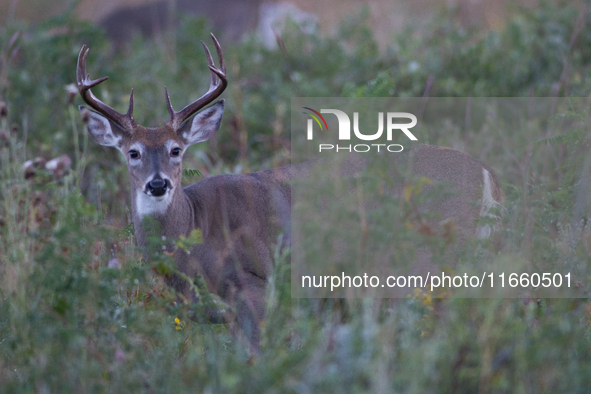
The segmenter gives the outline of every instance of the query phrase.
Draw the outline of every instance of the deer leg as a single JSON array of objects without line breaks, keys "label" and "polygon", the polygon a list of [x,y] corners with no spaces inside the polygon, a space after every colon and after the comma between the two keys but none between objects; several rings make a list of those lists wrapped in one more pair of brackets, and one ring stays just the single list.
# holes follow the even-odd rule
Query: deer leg
[{"label": "deer leg", "polygon": [[[264,318],[265,312],[265,282],[248,286],[243,289],[236,294],[235,298],[236,314],[236,320],[241,332],[250,344],[253,351],[258,352],[260,343],[260,325]],[[260,277],[255,279],[260,282]]]}]

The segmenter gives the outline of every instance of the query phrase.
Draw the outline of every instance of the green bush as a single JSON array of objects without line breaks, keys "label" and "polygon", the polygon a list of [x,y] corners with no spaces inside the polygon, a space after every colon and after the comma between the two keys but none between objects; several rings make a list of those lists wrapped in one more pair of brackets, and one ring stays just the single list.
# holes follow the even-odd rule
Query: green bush
[{"label": "green bush", "polygon": [[[424,292],[399,301],[363,299],[318,301],[291,299],[289,255],[276,252],[276,268],[268,288],[267,311],[260,353],[252,358],[244,344],[234,339],[225,325],[199,324],[190,319],[200,308],[180,303],[157,272],[175,268],[166,254],[153,254],[147,263],[136,246],[128,209],[125,167],[117,153],[88,141],[76,108],[64,87],[74,82],[76,58],[83,43],[91,47],[88,61],[91,78],[110,76],[94,93],[119,110],[126,107],[130,87],[135,91],[137,123],[155,126],[167,120],[163,86],[167,86],[176,109],[205,93],[209,78],[199,39],[209,44],[208,28],[202,20],[187,18],[172,35],[152,42],[137,36],[125,52],[113,52],[101,31],[66,14],[34,27],[15,22],[0,30],[0,97],[8,106],[8,116],[1,119],[0,165],[0,392],[16,392],[587,392],[589,386],[591,302],[585,299],[438,299]],[[588,95],[591,33],[590,9],[543,2],[534,11],[520,13],[498,33],[464,28],[442,16],[420,32],[409,30],[393,38],[391,47],[380,53],[362,13],[344,23],[337,37],[306,35],[294,27],[283,34],[282,50],[267,50],[251,38],[238,45],[223,45],[230,78],[226,115],[214,150],[209,144],[191,149],[184,166],[208,174],[262,169],[289,163],[290,97],[371,96],[549,96]],[[519,132],[509,133],[501,116],[470,128],[452,124],[429,137],[429,143],[451,145],[453,140],[498,171],[507,197],[503,228],[492,242],[481,244],[481,257],[465,251],[463,262],[480,257],[510,264],[548,262],[584,267],[590,265],[589,197],[589,112],[560,108],[560,114],[544,124],[523,122]],[[66,154],[73,160],[72,170],[58,175],[39,169],[25,179],[23,163],[40,155],[46,159]],[[583,277],[581,287],[589,286],[589,277]],[[198,180],[187,173],[187,184]],[[409,228],[409,240],[418,236]]]}]

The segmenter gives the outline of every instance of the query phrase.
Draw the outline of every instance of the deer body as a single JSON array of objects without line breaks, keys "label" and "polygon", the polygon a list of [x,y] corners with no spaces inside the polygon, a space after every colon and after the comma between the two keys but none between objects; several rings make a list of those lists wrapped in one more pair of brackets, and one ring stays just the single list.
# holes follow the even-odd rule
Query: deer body
[{"label": "deer body", "polygon": [[[280,232],[287,231],[284,224],[289,224],[288,218],[291,195],[289,185],[274,177],[276,171],[269,174],[263,172],[245,175],[221,175],[210,177],[183,189],[178,189],[165,213],[150,213],[161,224],[161,233],[167,237],[176,238],[182,235],[187,236],[195,229],[201,229],[203,243],[195,245],[188,256],[180,251],[179,270],[194,278],[197,273],[204,275],[210,290],[225,298],[227,291],[236,291],[242,288],[249,277],[266,280],[273,267],[272,259],[273,253],[272,245],[276,242]],[[135,223],[141,223],[142,219],[136,200],[136,207],[133,215]],[[141,244],[145,242],[143,230],[140,224],[138,239]],[[240,264],[240,270],[233,265]]]},{"label": "deer body", "polygon": [[421,145],[413,150],[411,164],[413,173],[424,176],[436,182],[446,182],[452,184],[452,189],[460,193],[441,201],[436,201],[437,207],[428,207],[434,209],[442,215],[442,219],[453,218],[456,222],[461,238],[472,236],[480,238],[487,238],[494,229],[490,226],[477,224],[478,218],[482,216],[494,217],[493,211],[505,198],[499,182],[493,170],[485,164],[460,151],[450,148],[428,145]]},{"label": "deer body", "polygon": [[[167,206],[152,204],[140,195],[132,198],[132,212],[139,244],[146,245],[145,232],[142,224],[143,216],[150,215],[159,222],[161,234],[169,240],[188,235],[195,229],[201,229],[203,242],[192,247],[189,254],[180,249],[175,252],[178,270],[191,278],[201,275],[205,280],[209,290],[221,297],[237,309],[235,319],[253,345],[258,343],[258,323],[264,318],[266,282],[272,271],[274,247],[280,233],[288,234],[291,193],[287,182],[289,175],[288,168],[243,175],[218,175],[207,178],[183,189],[177,187]],[[173,274],[166,282],[191,301],[195,296],[186,281]]]},{"label": "deer body", "polygon": [[[133,118],[133,90],[127,114],[121,114],[97,99],[89,90],[106,79],[90,80],[86,72],[87,48],[83,47],[78,58],[77,83],[81,96],[93,111],[81,106],[81,112],[90,134],[97,143],[119,149],[126,157],[131,187],[132,214],[139,246],[147,246],[144,218],[150,216],[159,223],[161,234],[169,240],[188,235],[195,229],[201,230],[203,242],[192,247],[189,253],[179,249],[174,252],[178,270],[191,279],[201,273],[210,289],[236,308],[235,320],[256,350],[259,340],[259,322],[264,318],[266,281],[273,269],[273,254],[280,234],[284,235],[281,246],[289,246],[292,202],[290,180],[294,177],[306,177],[313,163],[241,175],[220,175],[209,177],[185,188],[181,188],[182,156],[190,145],[206,141],[220,127],[225,102],[221,100],[205,108],[221,94],[227,85],[225,67],[220,45],[212,34],[220,64],[219,68],[215,66],[210,53],[204,43],[210,71],[210,89],[204,96],[178,112],[174,111],[166,92],[170,121],[160,128],[149,128],[136,124]],[[415,149],[410,161],[414,173],[427,176],[433,180],[451,182],[460,193],[433,208],[440,212],[443,219],[450,217],[456,218],[462,234],[483,237],[490,235],[490,228],[475,225],[477,217],[490,215],[489,211],[503,200],[502,191],[492,170],[476,159],[451,149],[423,145]],[[167,282],[191,301],[195,296],[186,280],[174,275]],[[354,159],[344,165],[340,175],[351,175],[363,169],[364,160]],[[401,154],[397,160],[407,160],[408,156]],[[401,187],[394,187],[393,194],[401,192]],[[470,205],[473,201],[481,201],[480,206]]]}]

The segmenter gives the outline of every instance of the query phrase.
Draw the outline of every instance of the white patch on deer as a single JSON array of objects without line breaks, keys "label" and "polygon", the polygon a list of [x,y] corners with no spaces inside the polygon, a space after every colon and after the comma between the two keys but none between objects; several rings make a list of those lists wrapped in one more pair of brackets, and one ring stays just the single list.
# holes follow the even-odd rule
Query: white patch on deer
[{"label": "white patch on deer", "polygon": [[[499,216],[495,215],[490,211],[500,206],[500,203],[495,200],[492,194],[492,185],[493,181],[492,176],[489,171],[483,168],[482,170],[483,176],[483,187],[482,192],[483,194],[481,203],[480,216],[492,218],[496,220],[500,220]],[[479,224],[476,229],[476,237],[480,239],[488,238],[496,228],[489,224]]]},{"label": "white patch on deer", "polygon": [[165,214],[172,200],[172,190],[168,189],[163,196],[152,196],[146,194],[140,190],[136,190],[136,211],[139,216],[142,217],[146,215],[160,215]]}]

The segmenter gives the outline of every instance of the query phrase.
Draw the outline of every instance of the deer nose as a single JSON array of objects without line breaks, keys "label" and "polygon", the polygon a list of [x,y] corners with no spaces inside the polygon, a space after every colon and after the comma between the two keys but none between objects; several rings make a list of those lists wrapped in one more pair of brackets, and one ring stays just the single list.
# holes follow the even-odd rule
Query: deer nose
[{"label": "deer nose", "polygon": [[168,186],[166,181],[160,178],[155,178],[148,183],[147,188],[147,189],[151,195],[156,196],[161,196],[165,194],[167,190],[167,186]]}]

